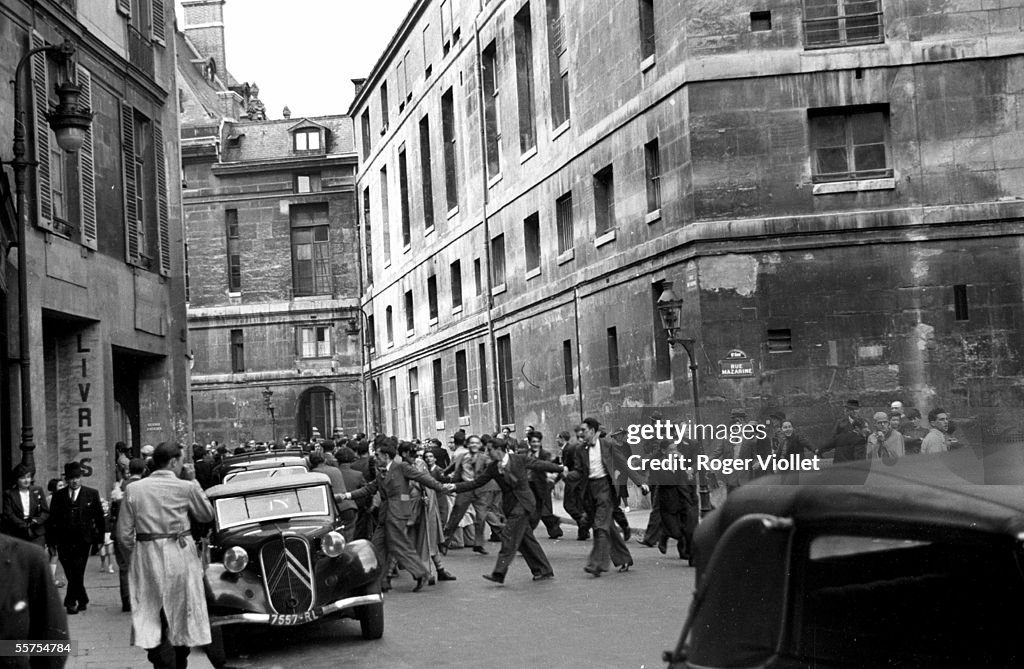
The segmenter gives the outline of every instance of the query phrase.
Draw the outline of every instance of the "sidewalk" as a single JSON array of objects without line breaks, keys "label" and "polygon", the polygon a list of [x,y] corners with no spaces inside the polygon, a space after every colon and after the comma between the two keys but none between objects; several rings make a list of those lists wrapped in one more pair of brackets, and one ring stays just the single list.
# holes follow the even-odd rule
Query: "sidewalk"
[{"label": "sidewalk", "polygon": [[[66,669],[144,669],[150,667],[144,649],[130,645],[130,613],[122,613],[117,574],[99,573],[99,557],[92,557],[86,571],[85,584],[90,600],[87,611],[68,616],[71,639],[78,642],[78,656],[69,658]],[[193,648],[189,656],[189,667],[197,669],[213,669],[202,649]],[[67,588],[59,588],[62,600]]]}]

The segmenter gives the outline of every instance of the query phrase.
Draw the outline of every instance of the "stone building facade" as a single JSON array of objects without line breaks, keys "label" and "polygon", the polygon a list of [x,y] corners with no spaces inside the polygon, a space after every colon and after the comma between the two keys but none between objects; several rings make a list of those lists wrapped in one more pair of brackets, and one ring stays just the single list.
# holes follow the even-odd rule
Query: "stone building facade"
[{"label": "stone building facade", "polygon": [[347,433],[363,430],[362,351],[354,180],[357,160],[348,116],[267,119],[255,85],[234,81],[224,66],[222,0],[185,2],[182,41],[192,56],[179,60],[185,189],[184,202],[189,254],[189,325],[192,360],[193,423],[197,440],[235,444],[249,440],[308,439],[315,429],[326,438],[337,428]]},{"label": "stone building facade", "polygon": [[386,431],[419,437],[494,430],[497,425],[536,426],[550,436],[592,414],[612,428],[645,421],[655,407],[671,419],[693,418],[687,355],[670,351],[654,305],[668,280],[684,303],[683,334],[694,339],[704,422],[727,422],[730,409],[741,405],[755,418],[779,409],[795,419],[813,441],[823,443],[848,396],[869,410],[898,399],[925,412],[938,404],[952,412],[967,443],[1001,439],[1021,429],[1024,350],[1021,265],[1024,206],[1024,55],[1019,37],[1021,7],[970,0],[938,13],[924,0],[851,3],[803,0],[690,3],[662,0],[509,0],[417,1],[350,106],[361,161],[356,186],[362,219],[363,305],[374,327],[370,395]]},{"label": "stone building facade", "polygon": [[[0,3],[1,79],[14,80],[15,66],[28,49],[72,37],[77,46],[75,74],[83,93],[82,104],[94,112],[91,129],[78,154],[63,153],[42,114],[56,102],[57,64],[50,55],[33,56],[23,80],[30,158],[39,164],[29,171],[29,226],[25,240],[28,257],[28,322],[36,475],[39,483],[61,475],[64,464],[74,459],[83,463],[88,483],[107,494],[114,482],[114,443],[122,440],[137,450],[145,443],[190,439],[182,226],[180,214],[180,172],[172,2],[139,0],[98,3],[79,0]],[[7,358],[3,377],[2,476],[7,477],[11,463],[19,461],[20,421],[17,267],[12,265],[6,272]],[[0,94],[0,149],[5,160],[11,147],[14,113],[12,88],[5,86]]]}]

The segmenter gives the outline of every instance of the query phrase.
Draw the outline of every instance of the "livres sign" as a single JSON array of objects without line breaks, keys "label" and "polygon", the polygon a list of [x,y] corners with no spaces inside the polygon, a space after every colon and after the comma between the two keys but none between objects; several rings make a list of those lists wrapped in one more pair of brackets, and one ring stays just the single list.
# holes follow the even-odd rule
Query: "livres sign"
[{"label": "livres sign", "polygon": [[734,349],[729,351],[725,360],[720,360],[720,376],[725,378],[754,377],[754,363],[742,350]]}]

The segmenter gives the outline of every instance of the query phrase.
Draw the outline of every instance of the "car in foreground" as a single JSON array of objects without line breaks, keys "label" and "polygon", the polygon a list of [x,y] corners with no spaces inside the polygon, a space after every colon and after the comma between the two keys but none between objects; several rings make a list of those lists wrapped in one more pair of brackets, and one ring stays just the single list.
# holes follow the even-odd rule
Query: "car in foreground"
[{"label": "car in foreground", "polygon": [[283,475],[308,471],[308,463],[302,450],[290,449],[282,450],[261,451],[225,457],[221,465],[220,474],[222,483],[227,483],[232,481]]},{"label": "car in foreground", "polygon": [[1024,667],[1024,611],[1024,460],[1019,446],[1006,449],[963,449],[940,455],[912,455],[888,466],[877,460],[838,465],[807,476],[765,477],[737,490],[699,526],[695,540],[697,577],[695,594],[677,646],[663,655],[670,669],[761,667],[781,668],[952,667]]},{"label": "car in foreground", "polygon": [[381,566],[370,542],[363,540],[346,541],[329,480],[324,474],[306,473],[222,484],[206,490],[215,513],[205,577],[210,620],[215,632],[214,646],[221,642],[220,627],[251,624],[285,627],[302,625],[331,617],[357,618],[364,639],[380,639],[384,628],[383,598],[380,588]]}]

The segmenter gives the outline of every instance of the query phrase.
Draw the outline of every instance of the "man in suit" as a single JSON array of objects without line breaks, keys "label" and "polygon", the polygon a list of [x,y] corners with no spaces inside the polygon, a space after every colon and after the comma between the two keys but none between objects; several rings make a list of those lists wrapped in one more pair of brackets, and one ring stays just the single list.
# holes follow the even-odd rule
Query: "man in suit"
[{"label": "man in suit", "polygon": [[98,491],[82,485],[82,469],[80,463],[72,461],[66,464],[64,469],[67,486],[54,494],[51,503],[51,511],[47,526],[48,543],[57,546],[58,556],[67,578],[68,583],[64,603],[68,614],[74,614],[86,610],[89,599],[84,586],[84,575],[92,545],[103,543],[105,528],[105,516]]},{"label": "man in suit", "polygon": [[541,460],[528,455],[509,454],[507,440],[498,437],[487,447],[488,467],[472,481],[456,484],[455,491],[460,492],[474,490],[494,480],[501,490],[503,510],[506,520],[501,537],[501,547],[497,561],[492,573],[483,575],[485,579],[500,584],[504,582],[509,567],[517,551],[521,553],[532,573],[534,581],[550,579],[553,575],[553,570],[542,548],[535,538],[533,528],[539,519],[537,500],[530,483],[531,473],[536,472],[563,472],[562,467],[549,461]]},{"label": "man in suit", "polygon": [[844,405],[845,416],[837,421],[833,434],[833,438],[844,432],[852,430],[854,423],[859,418],[860,405],[858,399],[848,399]]},{"label": "man in suit", "polygon": [[[23,640],[60,642],[69,640],[69,633],[66,614],[62,608],[59,595],[49,570],[48,559],[44,550],[28,542],[0,534],[0,639],[11,641]],[[66,664],[67,656],[22,656],[18,657],[0,657],[0,667],[61,669]]]},{"label": "man in suit", "polygon": [[423,472],[397,458],[397,448],[393,439],[389,439],[377,448],[376,457],[380,469],[374,481],[369,484],[351,492],[344,493],[340,498],[356,500],[371,496],[379,491],[382,498],[383,522],[374,531],[372,542],[385,569],[382,572],[382,590],[391,590],[387,567],[391,565],[391,557],[395,558],[400,567],[410,572],[416,582],[413,592],[419,592],[427,581],[428,571],[406,533],[406,528],[412,512],[412,501],[409,481],[415,481],[428,488],[445,493],[454,489],[454,484],[440,484],[428,472]]},{"label": "man in suit", "polygon": [[599,438],[600,424],[596,419],[587,417],[582,423],[583,449],[581,460],[584,491],[584,506],[593,519],[593,546],[584,570],[596,577],[609,570],[609,562],[619,567],[619,571],[626,572],[633,563],[632,557],[613,518],[613,513],[617,505],[617,489],[614,483],[615,471],[622,472],[637,484],[646,495],[648,489],[639,473],[630,469],[620,451],[607,439]]},{"label": "man in suit", "polygon": [[[484,546],[484,529],[488,508],[493,496],[488,492],[467,488],[466,492],[462,492],[457,495],[447,523],[444,528],[444,541],[441,546],[442,552],[446,552],[447,546],[458,527],[461,520],[470,506],[474,508],[475,519],[473,551],[486,556],[487,552]],[[457,454],[445,472],[455,482],[472,482],[487,465],[487,459],[480,450],[482,443],[481,438],[473,434],[468,440],[468,448]]]},{"label": "man in suit", "polygon": [[49,511],[43,490],[40,486],[32,485],[33,471],[22,462],[13,470],[13,476],[16,481],[16,486],[3,492],[2,519],[3,531],[12,536],[35,544],[42,548],[45,544],[46,523],[49,516]]},{"label": "man in suit", "polygon": [[577,442],[570,442],[570,435],[568,431],[561,432],[558,436],[558,440],[561,446],[562,465],[569,471],[565,476],[565,486],[563,496],[563,505],[566,511],[576,523],[578,528],[577,535],[577,541],[585,541],[590,539],[590,518],[585,514],[582,502],[582,466],[581,462],[582,452],[581,430],[577,427]]},{"label": "man in suit", "polygon": [[[339,462],[339,470],[345,483],[345,490],[355,490],[366,485],[366,480],[362,473],[352,468],[357,456],[350,447],[346,446],[338,450],[336,454]],[[371,536],[369,530],[368,517],[370,502],[365,499],[356,504],[356,515],[354,537],[370,540]]]},{"label": "man in suit", "polygon": [[[553,483],[548,480],[547,471],[556,471],[561,474],[562,470],[559,466],[557,470],[545,470],[537,468],[530,470],[530,484],[537,502],[537,516],[544,525],[550,539],[557,539],[563,536],[559,518],[553,512],[552,487]],[[542,447],[543,434],[539,431],[533,429],[527,433],[527,437],[530,455],[538,460],[549,462],[553,461],[551,454]]]}]

